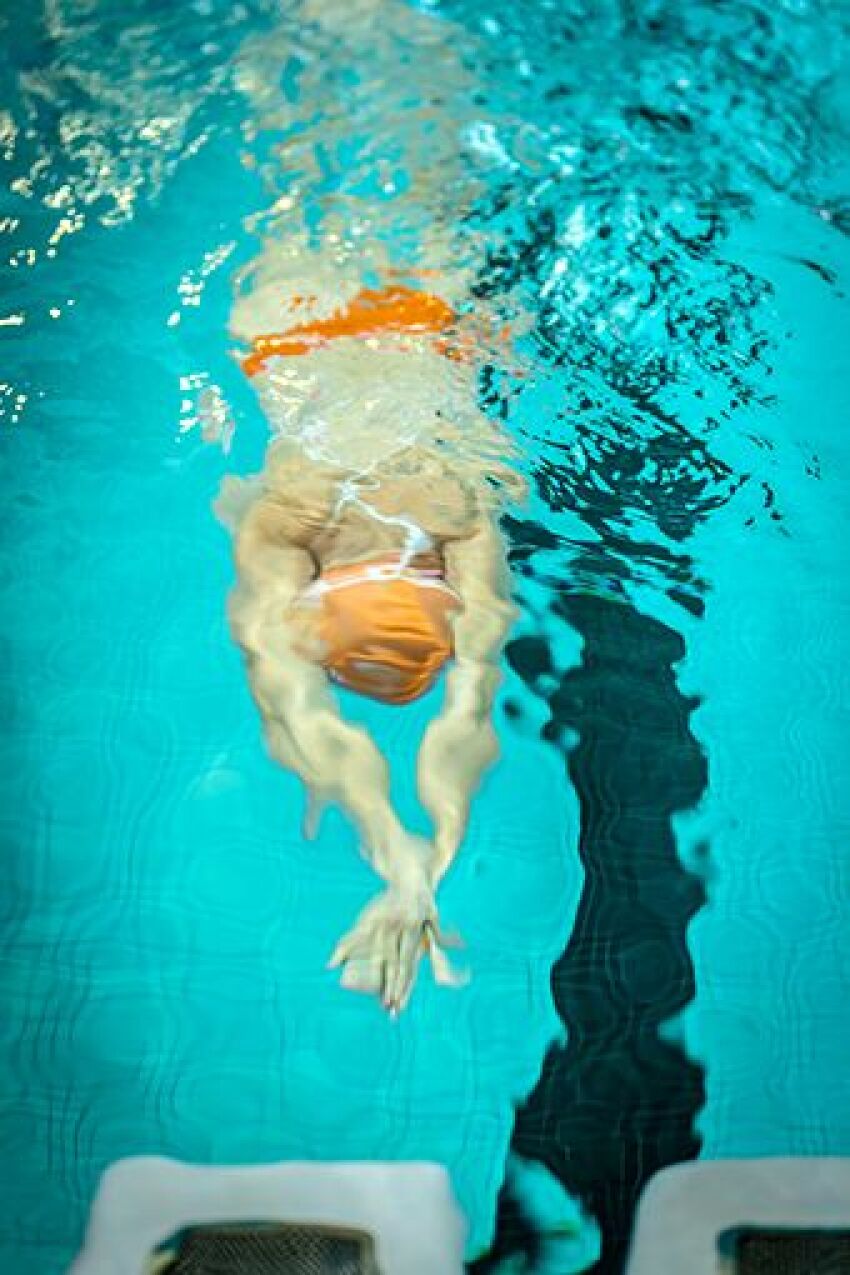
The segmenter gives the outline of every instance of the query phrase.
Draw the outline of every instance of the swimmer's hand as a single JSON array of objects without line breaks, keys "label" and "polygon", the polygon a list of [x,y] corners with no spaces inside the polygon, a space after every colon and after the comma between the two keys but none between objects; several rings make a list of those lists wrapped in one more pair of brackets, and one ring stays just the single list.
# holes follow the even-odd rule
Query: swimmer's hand
[{"label": "swimmer's hand", "polygon": [[341,985],[350,989],[377,995],[386,1009],[394,1016],[406,1006],[413,988],[421,958],[427,952],[431,960],[435,978],[440,983],[457,985],[463,981],[452,969],[443,950],[445,946],[457,945],[457,940],[446,936],[440,930],[433,893],[425,881],[417,884],[406,883],[392,884],[364,909],[354,927],[338,944],[330,960],[330,968],[342,967]]}]

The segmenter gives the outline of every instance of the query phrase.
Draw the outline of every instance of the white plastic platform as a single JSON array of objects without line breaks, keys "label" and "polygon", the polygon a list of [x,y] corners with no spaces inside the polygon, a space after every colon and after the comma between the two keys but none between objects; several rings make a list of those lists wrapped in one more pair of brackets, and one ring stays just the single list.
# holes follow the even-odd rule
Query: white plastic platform
[{"label": "white plastic platform", "polygon": [[68,1275],[143,1275],[153,1250],[180,1230],[190,1225],[249,1221],[319,1223],[363,1230],[373,1235],[380,1275],[462,1275],[465,1227],[445,1169],[432,1163],[292,1162],[252,1167],[197,1167],[161,1157],[137,1157],[116,1162],[103,1175],[93,1204],[84,1246]]},{"label": "white plastic platform", "polygon": [[730,1269],[718,1251],[718,1235],[738,1227],[809,1229],[850,1229],[850,1158],[812,1158],[697,1161],[672,1167],[657,1174],[645,1190],[638,1211],[627,1275],[724,1275]]}]

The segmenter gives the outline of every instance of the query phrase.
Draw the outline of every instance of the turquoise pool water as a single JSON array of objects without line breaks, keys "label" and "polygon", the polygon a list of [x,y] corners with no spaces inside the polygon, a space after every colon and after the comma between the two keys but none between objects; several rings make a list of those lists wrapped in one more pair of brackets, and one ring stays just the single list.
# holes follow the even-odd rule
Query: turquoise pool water
[{"label": "turquoise pool water", "polygon": [[[75,1254],[99,1172],[118,1157],[150,1151],[209,1164],[316,1158],[434,1158],[446,1164],[470,1223],[469,1258],[522,1247],[516,1209],[534,1211],[540,1191],[496,1202],[510,1149],[527,1168],[542,1165],[585,1210],[574,1237],[544,1249],[532,1269],[566,1273],[592,1260],[601,1231],[600,1273],[619,1272],[635,1194],[654,1167],[693,1156],[850,1153],[847,743],[850,521],[848,282],[850,278],[850,15],[836,3],[578,3],[440,3],[372,12],[359,2],[342,34],[304,6],[200,0],[177,13],[163,3],[49,0],[2,19],[2,387],[4,693],[2,1150],[5,1193],[0,1270],[53,1275]],[[402,255],[420,226],[404,200],[406,164],[432,145],[436,182],[457,188],[466,263],[478,261],[475,295],[531,315],[519,348],[525,376],[494,367],[482,375],[481,402],[517,436],[533,497],[505,519],[522,614],[507,650],[497,721],[502,753],[474,808],[468,839],[441,893],[444,920],[464,933],[471,985],[450,993],[424,977],[400,1022],[340,988],[323,964],[373,886],[348,827],[332,814],[315,844],[302,840],[300,786],[269,762],[223,607],[232,576],[229,543],[210,512],[221,477],[258,468],[267,434],[225,336],[234,269],[256,250],[252,215],[288,198],[268,226],[284,235],[372,200],[386,241]],[[406,775],[438,693],[401,714],[353,704],[398,762],[400,807],[418,819]],[[236,427],[229,451],[201,436],[200,399],[227,403]],[[431,107],[457,113],[457,168],[432,136]]]}]

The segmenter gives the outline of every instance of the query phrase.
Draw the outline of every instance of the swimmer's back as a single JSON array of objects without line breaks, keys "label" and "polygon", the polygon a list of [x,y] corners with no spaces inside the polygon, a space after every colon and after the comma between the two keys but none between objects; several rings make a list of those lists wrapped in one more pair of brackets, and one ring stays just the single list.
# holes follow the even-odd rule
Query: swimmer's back
[{"label": "swimmer's back", "polygon": [[268,495],[280,511],[281,531],[288,541],[310,551],[320,563],[353,562],[405,547],[411,524],[430,541],[429,547],[438,550],[444,543],[472,535],[477,524],[477,501],[467,482],[452,472],[451,459],[413,445],[383,460],[367,476],[304,455],[296,446],[276,444],[269,458],[264,483]]}]

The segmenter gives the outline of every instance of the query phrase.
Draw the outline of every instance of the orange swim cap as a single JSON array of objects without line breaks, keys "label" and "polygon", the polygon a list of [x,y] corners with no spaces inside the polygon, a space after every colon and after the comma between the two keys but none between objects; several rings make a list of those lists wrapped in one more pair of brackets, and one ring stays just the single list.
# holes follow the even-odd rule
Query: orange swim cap
[{"label": "orange swim cap", "polygon": [[408,703],[428,690],[452,652],[451,612],[459,608],[459,602],[445,585],[416,582],[415,576],[392,576],[374,580],[350,567],[327,570],[322,578],[330,587],[322,594],[318,633],[324,646],[323,665],[338,682],[359,693],[395,705]]}]

